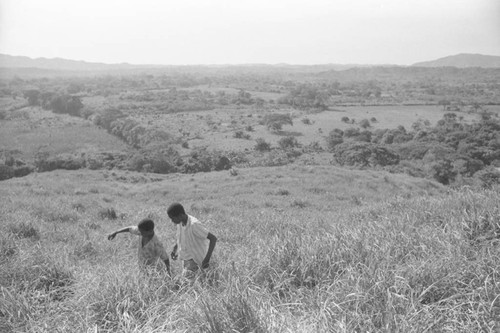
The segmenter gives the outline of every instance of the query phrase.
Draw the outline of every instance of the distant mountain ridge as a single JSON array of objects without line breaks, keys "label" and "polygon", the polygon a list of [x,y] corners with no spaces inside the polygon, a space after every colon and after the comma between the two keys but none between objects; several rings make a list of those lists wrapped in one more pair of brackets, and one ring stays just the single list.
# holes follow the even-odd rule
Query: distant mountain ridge
[{"label": "distant mountain ridge", "polygon": [[131,69],[135,68],[148,67],[147,65],[132,65],[127,63],[115,64],[108,64],[73,60],[58,58],[32,58],[24,56],[13,56],[4,54],[0,54],[0,67],[7,68],[36,68],[49,70],[70,71],[95,71],[121,69]]},{"label": "distant mountain ridge", "polygon": [[206,67],[210,68],[227,67],[244,68],[251,71],[252,68],[261,69],[284,69],[293,71],[312,70],[317,72],[330,70],[341,71],[356,68],[385,67],[449,67],[466,68],[471,67],[494,68],[500,68],[500,56],[496,56],[476,54],[460,54],[446,57],[435,60],[416,63],[410,66],[404,66],[385,64],[387,65],[353,64],[328,64],[306,65],[275,64],[277,65],[263,64],[215,65],[188,65],[184,66],[162,65],[148,65],[144,64],[138,65],[126,63],[112,64],[90,62],[57,58],[32,58],[24,56],[13,56],[4,54],[0,54],[0,67],[5,74],[10,70],[20,71],[24,72],[28,70],[65,72],[63,71],[82,72],[109,71],[122,70],[137,70],[152,68],[195,67]]},{"label": "distant mountain ridge", "polygon": [[476,54],[459,54],[457,55],[449,56],[430,61],[419,62],[412,65],[414,67],[449,67],[466,68],[470,67],[493,68],[500,68],[500,56],[496,56]]}]

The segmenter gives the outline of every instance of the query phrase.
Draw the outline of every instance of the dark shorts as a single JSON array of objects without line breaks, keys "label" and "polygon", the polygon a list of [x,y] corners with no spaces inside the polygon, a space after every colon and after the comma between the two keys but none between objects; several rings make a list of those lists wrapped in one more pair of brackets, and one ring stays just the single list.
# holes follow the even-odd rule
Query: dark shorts
[{"label": "dark shorts", "polygon": [[192,259],[188,260],[184,260],[183,266],[184,270],[191,272],[195,272],[199,270],[199,265]]}]

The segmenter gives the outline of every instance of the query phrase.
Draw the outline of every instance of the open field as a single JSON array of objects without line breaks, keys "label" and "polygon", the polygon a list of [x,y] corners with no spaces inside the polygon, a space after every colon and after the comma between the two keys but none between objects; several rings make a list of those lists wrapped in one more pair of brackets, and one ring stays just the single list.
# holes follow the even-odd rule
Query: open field
[{"label": "open field", "polygon": [[39,107],[24,107],[14,111],[10,111],[8,117],[0,122],[0,150],[14,152],[16,157],[31,159],[38,153],[61,154],[74,154],[117,151],[127,151],[128,147],[125,143],[114,136],[95,126],[91,122],[84,119],[63,114],[55,114],[50,111],[44,110]]},{"label": "open field", "polygon": [[[500,209],[499,191],[450,190],[435,182],[382,172],[349,170],[330,166],[290,166],[241,169],[235,177],[226,171],[188,175],[174,174],[164,175],[107,170],[58,171],[35,174],[3,181],[0,192],[0,331],[5,332],[366,332],[488,332],[499,326],[500,304],[500,254],[498,244]],[[166,207],[173,201],[183,202],[189,213],[200,218],[219,239],[210,270],[192,283],[179,278],[180,263],[174,262],[174,279],[161,275],[144,276],[136,271],[136,236],[120,235],[112,242],[106,240],[106,234],[120,227],[134,224],[147,215],[155,220],[159,237],[170,249],[174,240],[174,226],[167,220]]]}]

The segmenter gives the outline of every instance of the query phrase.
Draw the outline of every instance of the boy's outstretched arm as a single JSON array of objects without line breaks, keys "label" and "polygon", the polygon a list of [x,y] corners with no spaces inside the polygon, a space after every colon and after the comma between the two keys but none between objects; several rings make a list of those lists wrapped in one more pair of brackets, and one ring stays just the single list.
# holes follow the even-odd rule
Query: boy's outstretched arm
[{"label": "boy's outstretched arm", "polygon": [[131,227],[126,227],[124,228],[123,228],[113,232],[114,233],[109,234],[107,238],[109,239],[107,240],[113,240],[118,233],[120,233],[129,232]]},{"label": "boy's outstretched arm", "polygon": [[209,232],[207,236],[207,239],[209,239],[209,245],[207,253],[202,263],[202,268],[208,268],[212,253],[215,247],[217,241],[217,237],[211,233]]}]

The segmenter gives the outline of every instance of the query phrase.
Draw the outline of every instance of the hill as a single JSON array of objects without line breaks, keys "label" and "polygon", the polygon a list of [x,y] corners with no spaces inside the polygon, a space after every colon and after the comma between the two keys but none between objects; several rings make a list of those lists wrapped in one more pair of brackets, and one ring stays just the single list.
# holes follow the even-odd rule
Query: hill
[{"label": "hill", "polygon": [[[313,167],[286,166],[245,169],[235,176],[226,171],[188,175],[161,175],[110,170],[58,171],[8,180],[0,186],[0,196],[7,198],[0,211],[0,331],[13,332],[93,331],[106,332],[299,332],[380,331],[409,332],[439,331],[460,332],[493,331],[500,311],[498,278],[500,255],[496,237],[500,230],[495,222],[499,211],[498,191],[447,190],[435,182],[383,172],[348,170],[331,166]],[[110,243],[105,235],[148,216],[156,222],[156,233],[169,250],[173,246],[175,229],[166,214],[166,207],[173,201],[181,201],[191,214],[201,219],[218,238],[210,270],[191,282],[180,277],[181,263],[172,261],[173,278],[160,274],[139,274],[136,265],[137,238],[125,233]]]},{"label": "hill", "polygon": [[500,56],[485,55],[477,54],[459,54],[457,55],[449,56],[430,61],[419,62],[412,65],[414,67],[451,67],[466,68],[470,67],[493,68],[500,68]]},{"label": "hill", "polygon": [[145,66],[133,65],[127,63],[115,64],[109,64],[72,60],[57,58],[32,58],[24,56],[13,56],[4,54],[0,54],[0,67],[7,68],[34,68],[59,71],[98,71],[107,70],[130,69]]}]

